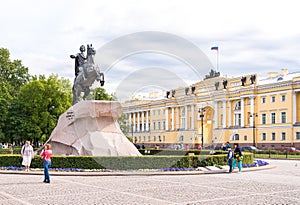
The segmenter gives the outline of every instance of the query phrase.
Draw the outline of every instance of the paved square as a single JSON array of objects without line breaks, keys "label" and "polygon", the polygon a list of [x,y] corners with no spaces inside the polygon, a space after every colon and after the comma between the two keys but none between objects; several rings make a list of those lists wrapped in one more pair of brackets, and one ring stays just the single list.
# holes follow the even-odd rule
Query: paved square
[{"label": "paved square", "polygon": [[50,185],[42,182],[44,176],[36,175],[0,174],[0,204],[105,204],[203,204],[207,205],[214,204],[300,204],[300,161],[267,160],[277,168],[266,170],[228,174],[229,173],[217,174],[185,175],[147,176],[52,176]]}]

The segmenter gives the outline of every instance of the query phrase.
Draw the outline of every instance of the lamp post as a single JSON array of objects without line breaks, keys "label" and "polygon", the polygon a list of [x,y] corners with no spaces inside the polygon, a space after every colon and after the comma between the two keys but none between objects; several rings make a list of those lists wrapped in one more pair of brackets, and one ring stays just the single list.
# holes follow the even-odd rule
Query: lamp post
[{"label": "lamp post", "polygon": [[203,108],[199,108],[198,112],[200,115],[199,116],[201,120],[201,148],[203,149],[204,140],[204,136],[202,135],[204,135],[204,131],[203,122],[205,109]]},{"label": "lamp post", "polygon": [[255,146],[255,148],[257,143],[256,140],[256,136],[255,127],[256,129],[255,124],[255,117],[259,116],[255,113],[251,114],[250,117],[252,117],[253,121],[253,127],[252,125],[253,130],[252,128],[253,134],[253,146]]}]

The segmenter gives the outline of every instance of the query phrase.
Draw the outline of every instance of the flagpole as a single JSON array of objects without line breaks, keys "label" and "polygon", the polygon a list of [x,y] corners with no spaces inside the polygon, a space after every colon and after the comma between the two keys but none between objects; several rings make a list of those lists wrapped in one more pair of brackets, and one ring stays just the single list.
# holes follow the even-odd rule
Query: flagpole
[{"label": "flagpole", "polygon": [[216,71],[219,71],[219,47],[218,46],[215,46],[211,47],[211,50],[213,50],[217,51],[216,62]]},{"label": "flagpole", "polygon": [[217,72],[219,72],[219,48],[217,51]]}]

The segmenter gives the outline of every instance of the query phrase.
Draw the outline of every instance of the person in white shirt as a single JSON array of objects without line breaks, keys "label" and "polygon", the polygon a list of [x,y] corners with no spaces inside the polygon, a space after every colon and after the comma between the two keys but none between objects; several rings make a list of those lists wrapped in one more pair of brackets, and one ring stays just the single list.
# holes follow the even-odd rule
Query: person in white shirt
[{"label": "person in white shirt", "polygon": [[28,172],[30,167],[31,161],[34,157],[34,153],[33,148],[30,144],[30,141],[26,141],[21,150],[21,155],[23,159],[22,161],[22,165],[25,166],[25,171],[27,171]]}]

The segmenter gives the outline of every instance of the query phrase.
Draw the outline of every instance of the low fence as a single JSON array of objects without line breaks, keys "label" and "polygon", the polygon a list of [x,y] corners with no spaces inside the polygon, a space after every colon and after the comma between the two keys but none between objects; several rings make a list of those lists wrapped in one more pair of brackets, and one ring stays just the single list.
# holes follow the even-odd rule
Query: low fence
[{"label": "low fence", "polygon": [[300,152],[282,152],[274,150],[266,150],[262,151],[257,151],[252,152],[254,156],[254,158],[273,159],[300,159]]}]

